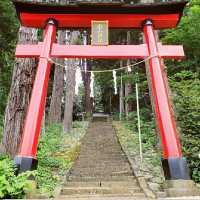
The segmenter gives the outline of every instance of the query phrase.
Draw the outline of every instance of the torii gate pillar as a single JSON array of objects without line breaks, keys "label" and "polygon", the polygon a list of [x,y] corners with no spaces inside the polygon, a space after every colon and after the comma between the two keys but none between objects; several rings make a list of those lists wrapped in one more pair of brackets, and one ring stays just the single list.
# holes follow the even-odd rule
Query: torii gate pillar
[{"label": "torii gate pillar", "polygon": [[37,151],[37,146],[40,133],[41,126],[45,105],[50,71],[51,67],[51,63],[47,59],[50,58],[52,46],[56,36],[56,28],[57,22],[50,19],[47,23],[44,33],[44,38],[43,45],[41,48],[41,52],[39,61],[36,74],[30,102],[26,116],[24,128],[18,155],[15,158],[15,163],[19,168],[19,172],[36,169],[37,165],[36,155]]},{"label": "torii gate pillar", "polygon": [[182,156],[182,152],[181,147],[180,140],[177,133],[176,125],[172,108],[170,103],[169,96],[167,89],[167,86],[165,80],[164,68],[159,55],[155,34],[153,27],[153,24],[151,20],[146,20],[144,24],[144,33],[145,39],[148,47],[149,55],[153,57],[149,61],[149,70],[151,78],[152,90],[152,94],[154,99],[156,119],[159,130],[162,143],[163,151],[163,167],[166,179],[190,179],[186,161]]}]

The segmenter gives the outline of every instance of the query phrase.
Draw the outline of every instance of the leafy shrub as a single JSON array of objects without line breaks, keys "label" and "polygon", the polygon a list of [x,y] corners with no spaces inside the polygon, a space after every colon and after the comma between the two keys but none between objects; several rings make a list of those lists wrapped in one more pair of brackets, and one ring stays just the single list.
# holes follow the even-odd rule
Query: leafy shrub
[{"label": "leafy shrub", "polygon": [[[151,114],[147,112],[147,109],[143,108],[140,111],[140,120],[141,128],[142,142],[146,150],[147,149],[151,149],[151,148],[156,146],[157,142],[157,138],[155,130],[155,120],[152,112]],[[137,122],[138,120],[136,111],[132,111],[134,112],[130,112],[128,117],[129,121],[125,122],[125,126],[129,129],[136,133],[138,132],[138,124]]]},{"label": "leafy shrub", "polygon": [[54,155],[55,153],[60,151],[62,147],[62,144],[64,135],[62,135],[62,125],[60,124],[53,124],[49,126],[48,126],[46,130],[45,134],[42,134],[39,141],[37,157],[38,161],[38,166],[36,174],[36,179],[41,193],[46,193],[49,197],[53,196],[53,192],[55,188],[59,181],[59,177],[55,171],[57,171],[61,168],[62,164],[60,160],[55,156]]},{"label": "leafy shrub", "polygon": [[46,195],[50,197],[54,196],[55,187],[59,184],[61,175],[64,175],[65,171],[71,168],[73,162],[76,158],[78,154],[79,150],[79,139],[84,135],[87,124],[86,122],[74,122],[74,128],[71,134],[63,134],[62,124],[52,124],[48,126],[44,134],[41,135],[38,147],[37,160],[38,158],[38,166],[36,174],[36,179],[41,193]]},{"label": "leafy shrub", "polygon": [[192,177],[195,181],[200,183],[200,171],[199,173],[200,165],[200,159],[197,157],[200,152],[200,142],[199,144],[200,138],[200,106],[199,108],[200,102],[200,81],[196,73],[189,71],[181,71],[173,76],[170,81],[170,84],[173,92],[173,96],[175,112],[176,117],[178,125],[180,128],[180,134],[182,141],[184,154],[188,161],[190,166],[191,172]]},{"label": "leafy shrub", "polygon": [[82,128],[83,125],[82,122],[78,121],[74,121],[72,125],[73,125],[73,128]]},{"label": "leafy shrub", "polygon": [[16,176],[16,169],[12,160],[5,156],[1,156],[0,159],[0,198],[7,198],[7,199],[11,198],[15,198],[15,199],[19,198],[23,198],[25,195],[25,191],[28,191],[29,189],[29,184],[28,177],[30,177],[30,175],[33,175],[33,172],[31,172],[21,173],[20,175]]}]

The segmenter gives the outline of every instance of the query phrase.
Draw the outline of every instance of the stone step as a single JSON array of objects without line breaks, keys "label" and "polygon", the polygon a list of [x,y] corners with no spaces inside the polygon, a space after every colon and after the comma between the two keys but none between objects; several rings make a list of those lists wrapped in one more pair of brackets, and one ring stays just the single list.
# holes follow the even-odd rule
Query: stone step
[{"label": "stone step", "polygon": [[115,165],[123,166],[124,164],[127,165],[129,164],[125,161],[127,160],[119,159],[113,159],[112,157],[110,158],[105,158],[105,157],[100,160],[102,161],[96,160],[98,159],[93,159],[93,163],[90,158],[83,158],[81,157],[77,159],[80,159],[76,162],[77,164],[82,162],[84,161],[83,165],[84,164],[90,163],[97,164],[102,164],[100,163],[107,164],[108,166],[112,165],[117,166]]},{"label": "stone step", "polygon": [[[84,152],[84,154],[80,155],[80,157],[85,158],[94,158],[95,160],[95,155],[97,155],[101,157],[108,157],[113,156],[115,159],[115,157],[119,159],[121,158],[121,159],[123,158],[124,160],[125,156],[126,155],[121,152],[117,153],[118,152],[106,152],[108,151],[104,152],[102,149],[102,152],[100,148],[100,151],[98,147],[98,150],[92,149],[89,150],[85,149],[81,150],[83,149],[80,150]],[[95,153],[92,155],[87,153]],[[113,160],[115,160],[114,158]]]},{"label": "stone step", "polygon": [[121,172],[125,172],[125,173],[129,172],[129,173],[131,172],[127,169],[129,169],[129,165],[125,165],[120,167],[115,165],[116,166],[109,166],[105,164],[106,165],[100,164],[102,165],[98,164],[100,165],[96,164],[97,165],[93,164],[89,165],[91,164],[86,165],[86,164],[84,165],[82,165],[78,166],[77,164],[76,170],[78,171],[82,171],[87,170],[92,171],[96,170],[95,171],[101,170],[106,171],[106,169],[112,172],[113,171],[117,172],[118,170],[119,174]]},{"label": "stone step", "polygon": [[[110,174],[110,175],[114,174],[113,175],[115,174],[124,175],[131,175],[133,174],[125,169],[127,168],[120,169],[122,170],[115,168],[117,169],[113,168],[107,168],[107,171],[105,166],[104,168],[102,167],[88,167],[86,168],[77,168],[74,172],[73,170],[74,174],[74,175],[78,175],[82,173],[91,174],[91,175],[94,174],[101,174],[102,172],[105,173],[105,176]],[[90,172],[87,171],[89,170]]]},{"label": "stone step", "polygon": [[158,191],[160,192],[156,192],[156,196],[159,198],[163,198],[167,197],[167,196],[166,192]]},{"label": "stone step", "polygon": [[135,179],[136,180],[128,181],[94,181],[88,182],[78,181],[74,181],[70,182],[72,181],[67,182],[62,186],[64,187],[92,187],[92,186],[97,187],[120,187],[118,186],[123,187],[134,187],[138,186],[137,180]]},{"label": "stone step", "polygon": [[[77,171],[77,173],[73,173],[74,177],[78,177],[82,178],[86,176],[89,177],[87,176],[101,178],[107,177],[111,177],[113,175],[117,175],[120,173],[116,173],[112,172],[114,173],[106,172],[97,172],[97,171],[93,173],[90,173],[85,171],[85,172],[78,173]],[[119,176],[119,177],[128,175],[132,175],[131,174],[121,173]],[[112,178],[109,178],[109,180],[112,180]],[[120,178],[117,179],[120,180]],[[115,179],[114,180],[115,182]]]},{"label": "stone step", "polygon": [[134,195],[134,193],[141,193],[141,189],[138,187],[105,187],[96,187],[92,186],[94,187],[66,187],[62,188],[61,193],[63,195],[88,195],[93,194],[91,195],[102,194],[100,195],[107,194],[117,194],[115,193],[122,194],[130,194]]},{"label": "stone step", "polygon": [[89,163],[98,164],[104,163],[110,165],[116,165],[116,164],[120,166],[122,166],[127,163],[128,164],[126,160],[124,159],[116,158],[116,159],[111,156],[109,159],[109,157],[105,157],[99,158],[99,157],[98,155],[99,160],[97,159],[93,159],[89,157],[87,158],[85,158],[81,157],[77,159],[80,159],[76,162],[78,163],[83,162],[83,165],[85,162],[85,164]]},{"label": "stone step", "polygon": [[108,117],[93,117],[92,121],[95,122],[107,122],[108,121]]},{"label": "stone step", "polygon": [[113,161],[113,163],[111,159],[111,161],[105,160],[107,161],[102,160],[102,162],[97,161],[99,160],[94,160],[92,163],[91,160],[87,159],[89,160],[80,159],[75,163],[77,167],[78,166],[87,166],[91,165],[96,166],[107,165],[109,167],[121,167],[121,168],[125,166],[130,166],[129,163],[124,162],[126,161],[117,162],[119,161]]},{"label": "stone step", "polygon": [[60,194],[59,199],[74,200],[90,200],[88,199],[93,200],[150,200],[144,197],[146,196],[142,193],[135,193],[134,195],[130,194],[121,194],[115,193],[117,194],[108,194],[104,195],[100,194],[102,195],[96,194],[97,195],[92,194],[88,195],[61,195]]},{"label": "stone step", "polygon": [[[121,152],[117,153],[118,152],[114,153],[116,152],[111,152],[107,153],[109,152],[104,153],[106,152],[101,152],[94,149],[94,150],[93,152],[90,148],[90,150],[86,150],[88,151],[83,153],[86,153],[79,156],[81,158],[90,158],[88,157],[95,159],[95,156],[93,156],[96,155],[97,155],[101,157],[106,157],[104,158],[112,156],[115,158],[115,157],[119,159],[122,158],[120,159],[124,158],[123,159],[125,158],[123,157],[125,154]],[[87,153],[91,153],[90,152],[95,153],[92,155]],[[82,151],[84,151],[83,149]]]},{"label": "stone step", "polygon": [[101,176],[97,177],[87,176],[82,177],[78,176],[70,176],[66,178],[68,179],[66,180],[71,181],[94,181],[92,182],[99,181],[132,181],[136,180],[134,176]]},{"label": "stone step", "polygon": [[[120,177],[118,179],[119,181],[121,176],[129,176],[127,175],[131,176],[133,174],[129,173],[117,172],[112,171],[114,172],[98,171],[91,172],[85,171],[75,171],[77,172],[73,172],[73,176],[78,177],[83,177],[87,176],[88,178],[88,176],[93,177],[112,177],[112,175],[115,176],[115,175]],[[112,180],[112,178],[108,179],[111,180]]]}]

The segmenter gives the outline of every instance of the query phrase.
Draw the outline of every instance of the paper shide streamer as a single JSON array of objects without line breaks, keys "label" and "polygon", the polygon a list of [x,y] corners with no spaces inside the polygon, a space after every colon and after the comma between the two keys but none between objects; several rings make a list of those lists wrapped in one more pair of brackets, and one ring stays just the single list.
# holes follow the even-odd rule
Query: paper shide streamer
[{"label": "paper shide streamer", "polygon": [[91,75],[90,80],[91,78],[90,85],[90,97],[94,98],[94,74],[95,73],[91,72]]},{"label": "paper shide streamer", "polygon": [[117,83],[116,70],[113,70],[113,74],[114,86],[114,93],[116,96],[117,92]]}]

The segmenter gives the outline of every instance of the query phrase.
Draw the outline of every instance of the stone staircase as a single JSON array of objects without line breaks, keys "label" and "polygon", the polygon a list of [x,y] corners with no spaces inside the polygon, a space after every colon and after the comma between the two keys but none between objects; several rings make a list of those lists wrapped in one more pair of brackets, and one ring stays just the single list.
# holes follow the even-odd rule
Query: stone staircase
[{"label": "stone staircase", "polygon": [[112,196],[110,197],[118,196],[116,197],[123,196],[143,197],[145,197],[137,183],[133,178],[132,180],[126,181],[128,180],[120,181],[115,181],[111,180],[109,181],[103,181],[91,180],[87,182],[88,181],[78,181],[68,182],[63,186],[62,193],[61,197],[75,197],[79,196],[83,197],[92,196]]},{"label": "stone staircase", "polygon": [[95,197],[133,197],[139,199],[143,199],[145,196],[138,183],[134,175],[127,159],[122,150],[117,138],[114,130],[109,120],[106,120],[104,115],[102,120],[98,114],[98,119],[93,119],[85,136],[82,141],[80,154],[68,176],[65,183],[62,188],[60,198]]}]

